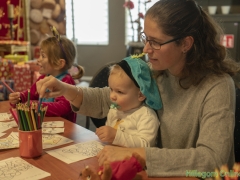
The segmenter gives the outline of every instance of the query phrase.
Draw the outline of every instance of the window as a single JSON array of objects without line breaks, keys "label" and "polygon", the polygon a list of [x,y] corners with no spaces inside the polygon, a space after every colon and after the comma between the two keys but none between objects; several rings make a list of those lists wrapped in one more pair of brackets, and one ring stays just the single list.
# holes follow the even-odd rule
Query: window
[{"label": "window", "polygon": [[67,33],[67,37],[75,42],[75,43],[83,45],[108,45],[109,39],[109,34],[108,11],[108,0],[66,0],[66,18],[67,26],[66,24]]},{"label": "window", "polygon": [[[138,31],[138,23],[133,22],[137,20],[138,20],[138,13],[142,13],[145,17],[145,14],[148,8],[152,6],[152,5],[158,1],[159,0],[151,0],[151,2],[148,2],[148,0],[131,0],[134,4],[134,8],[129,11],[127,7],[126,10],[126,41],[127,45],[129,42],[138,42],[139,40],[139,31],[140,33],[143,29],[142,29]],[[143,19],[140,19],[140,26],[143,28]],[[131,23],[131,18],[132,16],[132,19],[133,23]],[[149,3],[144,3],[147,2]],[[129,0],[125,0],[127,1]],[[131,15],[130,14],[131,12]]]}]

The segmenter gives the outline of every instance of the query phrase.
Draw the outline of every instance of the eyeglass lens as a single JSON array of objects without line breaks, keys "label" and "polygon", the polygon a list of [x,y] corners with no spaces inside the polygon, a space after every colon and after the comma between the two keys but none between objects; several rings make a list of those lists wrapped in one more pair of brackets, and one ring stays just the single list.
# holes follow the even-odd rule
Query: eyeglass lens
[{"label": "eyeglass lens", "polygon": [[146,44],[148,41],[149,43],[152,48],[157,50],[161,48],[161,45],[158,43],[152,40],[148,40],[145,34],[146,33],[141,33],[140,35],[140,39],[143,44]]}]

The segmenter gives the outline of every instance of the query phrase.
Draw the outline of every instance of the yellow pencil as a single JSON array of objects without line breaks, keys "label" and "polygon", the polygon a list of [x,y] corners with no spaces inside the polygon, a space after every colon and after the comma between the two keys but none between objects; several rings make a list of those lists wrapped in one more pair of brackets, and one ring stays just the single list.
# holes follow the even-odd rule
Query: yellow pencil
[{"label": "yellow pencil", "polygon": [[32,107],[30,111],[31,115],[34,128],[34,130],[37,130],[35,117],[34,116],[33,110]]}]

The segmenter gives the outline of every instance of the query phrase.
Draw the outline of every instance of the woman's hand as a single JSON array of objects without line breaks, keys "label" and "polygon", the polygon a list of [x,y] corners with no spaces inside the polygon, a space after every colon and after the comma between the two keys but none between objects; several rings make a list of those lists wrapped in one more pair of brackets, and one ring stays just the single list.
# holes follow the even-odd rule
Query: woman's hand
[{"label": "woman's hand", "polygon": [[20,92],[13,92],[15,93],[10,93],[9,96],[9,101],[11,104],[15,104],[19,103],[20,99]]},{"label": "woman's hand", "polygon": [[133,151],[134,153],[133,149],[129,148],[120,147],[112,146],[108,146],[108,145],[104,147],[103,150],[100,151],[97,156],[98,158],[99,166],[103,165],[105,161],[113,162],[116,161],[121,161],[132,156]]},{"label": "woman's hand", "polygon": [[67,87],[66,88],[66,83],[63,82],[50,75],[51,76],[46,76],[45,78],[40,80],[36,83],[37,91],[39,93],[39,97],[41,98],[45,98],[56,97],[64,95],[65,92]]}]

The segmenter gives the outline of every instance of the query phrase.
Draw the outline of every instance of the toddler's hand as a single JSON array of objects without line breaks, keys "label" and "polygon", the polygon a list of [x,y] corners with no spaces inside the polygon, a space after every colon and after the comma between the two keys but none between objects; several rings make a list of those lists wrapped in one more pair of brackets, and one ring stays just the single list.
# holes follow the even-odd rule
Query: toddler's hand
[{"label": "toddler's hand", "polygon": [[15,104],[19,103],[20,99],[20,92],[13,92],[15,93],[10,93],[9,96],[9,101],[11,104]]},{"label": "toddler's hand", "polygon": [[103,126],[101,127],[96,129],[96,134],[99,138],[101,141],[111,143],[114,141],[116,134],[117,130],[109,126]]}]

